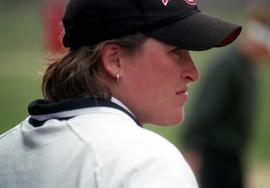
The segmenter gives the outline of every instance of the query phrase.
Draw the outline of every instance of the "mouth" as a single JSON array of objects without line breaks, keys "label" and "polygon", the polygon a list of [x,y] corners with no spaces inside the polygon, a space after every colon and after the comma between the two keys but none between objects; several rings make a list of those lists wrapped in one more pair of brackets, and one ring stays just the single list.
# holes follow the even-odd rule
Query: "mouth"
[{"label": "mouth", "polygon": [[188,90],[189,89],[185,88],[176,92],[176,95],[180,96],[184,101],[187,101],[189,97]]}]

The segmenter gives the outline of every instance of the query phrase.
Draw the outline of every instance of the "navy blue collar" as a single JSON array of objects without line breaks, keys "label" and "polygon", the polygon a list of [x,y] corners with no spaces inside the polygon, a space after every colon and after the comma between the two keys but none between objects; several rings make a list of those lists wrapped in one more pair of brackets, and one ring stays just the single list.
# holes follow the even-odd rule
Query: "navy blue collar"
[{"label": "navy blue collar", "polygon": [[[39,99],[34,101],[28,106],[28,110],[30,115],[29,123],[34,127],[38,127],[43,125],[45,121],[49,120],[54,114],[57,114],[62,112],[80,109],[84,108],[97,107],[108,107],[117,109],[125,113],[133,119],[136,124],[142,127],[143,127],[141,123],[138,121],[136,117],[127,110],[119,105],[108,100],[103,99],[99,98],[77,98],[73,99],[67,99],[60,101],[52,103],[48,102],[49,101]],[[61,117],[54,116],[54,119],[65,120],[75,117],[77,115],[73,115],[69,116],[65,116]],[[37,117],[41,117],[42,118],[37,118]]]}]

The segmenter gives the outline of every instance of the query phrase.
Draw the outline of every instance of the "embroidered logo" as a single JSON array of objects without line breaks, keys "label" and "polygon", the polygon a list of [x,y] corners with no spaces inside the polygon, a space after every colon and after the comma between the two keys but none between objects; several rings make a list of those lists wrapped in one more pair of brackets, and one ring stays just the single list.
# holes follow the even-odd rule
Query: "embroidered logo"
[{"label": "embroidered logo", "polygon": [[196,0],[184,0],[187,4],[192,5],[196,5]]},{"label": "embroidered logo", "polygon": [[167,5],[169,1],[170,0],[162,0],[162,4],[163,2],[164,6],[168,6]]}]

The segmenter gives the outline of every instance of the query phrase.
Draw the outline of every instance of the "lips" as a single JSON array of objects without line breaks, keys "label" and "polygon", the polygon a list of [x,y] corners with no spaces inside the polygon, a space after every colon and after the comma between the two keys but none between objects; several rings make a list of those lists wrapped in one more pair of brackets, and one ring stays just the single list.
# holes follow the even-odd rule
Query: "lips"
[{"label": "lips", "polygon": [[180,89],[175,93],[177,94],[188,93],[188,87],[185,87]]},{"label": "lips", "polygon": [[176,95],[181,96],[179,97],[183,98],[184,101],[187,101],[189,97],[187,88],[185,88],[176,92]]},{"label": "lips", "polygon": [[187,91],[179,91],[175,93],[178,95],[188,93]]}]

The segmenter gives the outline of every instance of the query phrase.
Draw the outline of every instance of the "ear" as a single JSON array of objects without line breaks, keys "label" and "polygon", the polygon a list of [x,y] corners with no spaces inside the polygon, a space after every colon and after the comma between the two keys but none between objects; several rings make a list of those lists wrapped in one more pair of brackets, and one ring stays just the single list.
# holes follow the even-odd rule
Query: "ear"
[{"label": "ear", "polygon": [[117,77],[117,73],[119,75],[121,75],[122,68],[120,59],[121,55],[121,49],[118,45],[112,44],[106,44],[103,48],[101,58],[101,63],[104,70],[110,77],[115,79]]}]

